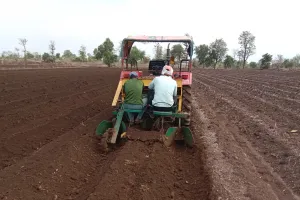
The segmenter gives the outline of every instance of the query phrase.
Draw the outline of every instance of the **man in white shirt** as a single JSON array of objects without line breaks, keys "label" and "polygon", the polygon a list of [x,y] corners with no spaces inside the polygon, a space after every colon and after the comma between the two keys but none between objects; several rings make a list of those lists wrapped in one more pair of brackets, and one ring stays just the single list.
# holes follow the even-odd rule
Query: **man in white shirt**
[{"label": "man in white shirt", "polygon": [[173,72],[173,70],[171,66],[165,65],[162,70],[162,75],[153,79],[148,88],[154,90],[154,97],[152,101],[152,104],[154,108],[154,110],[161,111],[172,111],[172,106],[176,103],[177,97],[177,82],[172,78]]}]

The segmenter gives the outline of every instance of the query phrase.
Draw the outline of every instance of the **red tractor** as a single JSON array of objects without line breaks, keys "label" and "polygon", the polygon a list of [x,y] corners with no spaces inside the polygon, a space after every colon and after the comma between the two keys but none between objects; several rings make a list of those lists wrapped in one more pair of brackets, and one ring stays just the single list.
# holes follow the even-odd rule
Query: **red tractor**
[{"label": "red tractor", "polygon": [[[147,96],[148,88],[150,83],[156,75],[160,75],[162,68],[166,65],[170,65],[174,64],[174,56],[170,55],[169,44],[167,51],[167,58],[160,60],[150,60],[148,71],[151,75],[144,76],[142,71],[128,69],[128,61],[131,48],[135,42],[151,42],[158,43],[162,42],[169,43],[183,43],[186,48],[186,58],[179,60],[178,66],[174,68],[173,78],[176,80],[178,93],[176,107],[173,112],[163,112],[153,111],[154,119],[144,115],[143,120],[145,122],[143,128],[153,130],[153,126],[162,132],[162,129],[167,129],[165,136],[171,140],[182,140],[190,146],[193,144],[193,137],[190,128],[189,128],[191,120],[191,109],[192,99],[191,95],[192,75],[192,71],[193,41],[191,37],[185,36],[178,36],[174,37],[164,36],[131,36],[124,39],[122,43],[122,69],[119,82],[112,104],[116,109],[114,112],[115,118],[111,121],[104,121],[100,123],[96,130],[96,134],[105,137],[103,144],[115,144],[118,138],[123,138],[129,132],[126,127],[126,121],[124,113],[128,112],[137,113],[141,111],[135,110],[127,110],[122,107],[125,95],[122,87],[129,78],[130,71],[136,71],[140,80],[142,80],[144,84],[144,89],[143,93]],[[168,122],[170,122],[167,126],[163,125]],[[184,66],[183,63],[187,63]]]}]

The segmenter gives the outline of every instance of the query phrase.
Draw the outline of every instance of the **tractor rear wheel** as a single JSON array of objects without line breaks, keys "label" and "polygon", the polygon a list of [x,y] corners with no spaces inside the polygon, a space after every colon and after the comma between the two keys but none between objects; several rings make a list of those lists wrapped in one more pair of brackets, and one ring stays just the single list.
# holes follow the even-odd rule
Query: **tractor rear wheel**
[{"label": "tractor rear wheel", "polygon": [[182,98],[183,96],[182,105],[182,111],[185,113],[187,113],[187,118],[184,119],[182,123],[185,126],[189,126],[191,122],[191,117],[192,101],[192,93],[191,86],[189,85],[185,85],[187,86],[183,86],[183,93]]}]

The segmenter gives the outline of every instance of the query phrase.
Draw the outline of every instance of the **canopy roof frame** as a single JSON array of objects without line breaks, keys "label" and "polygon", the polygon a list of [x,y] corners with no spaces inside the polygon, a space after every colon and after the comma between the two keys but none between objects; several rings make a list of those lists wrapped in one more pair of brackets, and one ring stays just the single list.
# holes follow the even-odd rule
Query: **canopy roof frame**
[{"label": "canopy roof frame", "polygon": [[149,42],[156,42],[158,43],[163,42],[163,43],[167,42],[171,43],[172,42],[184,43],[188,43],[190,52],[188,52],[191,58],[193,54],[193,45],[194,43],[191,37],[187,36],[130,36],[128,37],[123,39],[122,43],[121,54],[122,60],[127,59],[130,53],[132,47],[135,41],[136,42],[146,43]]}]

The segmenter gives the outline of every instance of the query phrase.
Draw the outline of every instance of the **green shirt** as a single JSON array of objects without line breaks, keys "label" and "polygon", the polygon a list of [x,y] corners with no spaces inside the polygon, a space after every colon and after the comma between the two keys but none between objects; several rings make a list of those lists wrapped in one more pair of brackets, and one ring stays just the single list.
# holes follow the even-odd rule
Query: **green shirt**
[{"label": "green shirt", "polygon": [[142,81],[135,78],[131,79],[130,79],[125,82],[124,87],[125,95],[125,99],[124,103],[128,104],[132,104],[141,105],[143,104],[142,98],[142,94],[143,88],[144,85]]}]

